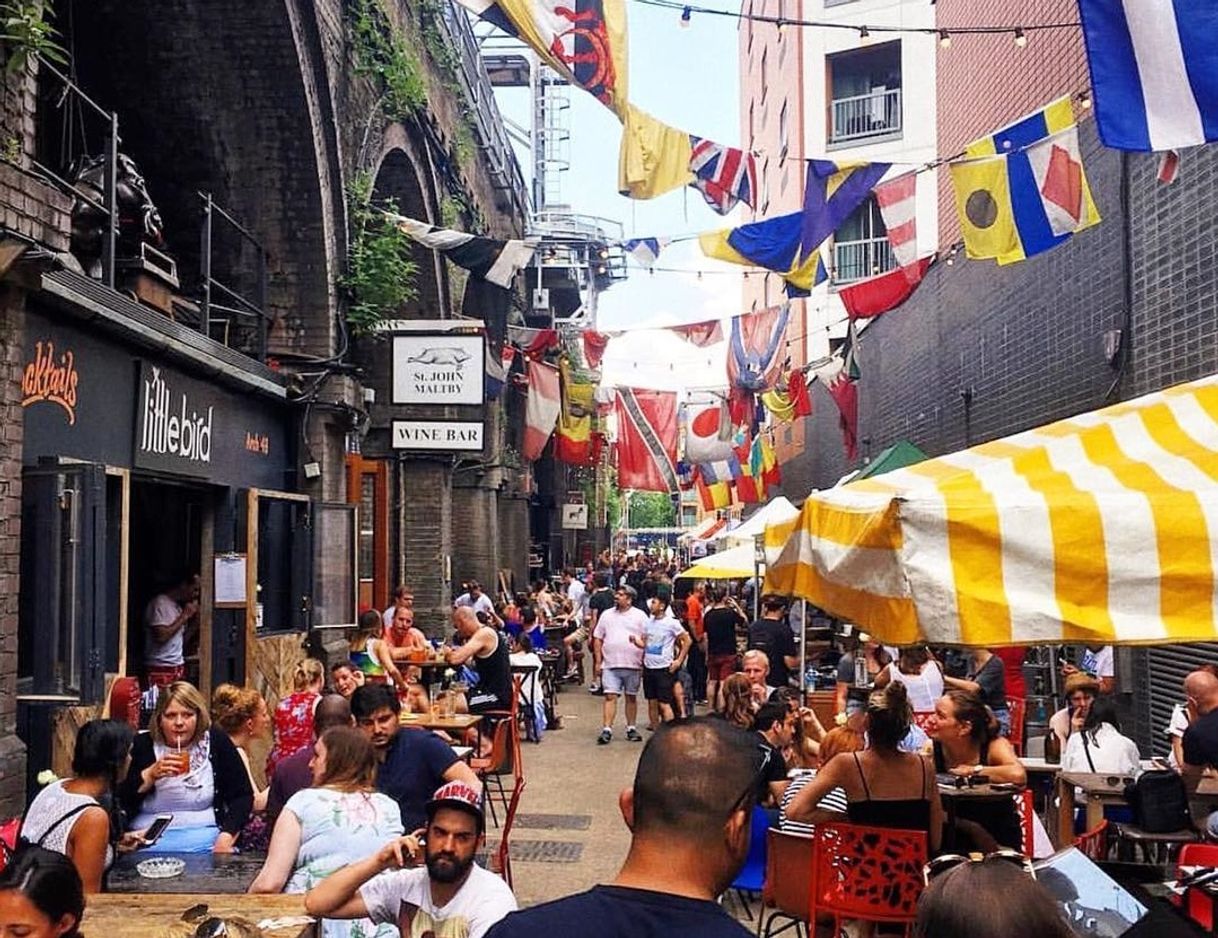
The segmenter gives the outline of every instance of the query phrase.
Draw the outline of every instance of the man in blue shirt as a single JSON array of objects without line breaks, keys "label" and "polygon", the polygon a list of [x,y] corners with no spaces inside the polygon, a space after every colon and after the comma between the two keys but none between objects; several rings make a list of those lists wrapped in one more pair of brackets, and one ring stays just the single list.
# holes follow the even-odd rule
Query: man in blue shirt
[{"label": "man in blue shirt", "polygon": [[671,938],[687,935],[703,938],[747,938],[751,933],[725,912],[715,899],[731,885],[748,855],[751,823],[762,759],[755,736],[722,720],[704,717],[662,725],[641,753],[632,791],[622,793],[621,810],[632,835],[628,858],[611,884],[508,915],[487,933],[487,938],[535,938],[539,935],[578,935],[582,938]]},{"label": "man in blue shirt", "polygon": [[401,728],[399,720],[400,702],[392,687],[386,684],[368,684],[358,688],[351,697],[351,711],[357,725],[371,741],[380,764],[377,774],[377,789],[398,802],[405,831],[412,832],[426,825],[426,805],[433,792],[447,781],[462,781],[480,790],[481,785],[474,771],[457,757],[451,746],[429,731],[415,728]]}]

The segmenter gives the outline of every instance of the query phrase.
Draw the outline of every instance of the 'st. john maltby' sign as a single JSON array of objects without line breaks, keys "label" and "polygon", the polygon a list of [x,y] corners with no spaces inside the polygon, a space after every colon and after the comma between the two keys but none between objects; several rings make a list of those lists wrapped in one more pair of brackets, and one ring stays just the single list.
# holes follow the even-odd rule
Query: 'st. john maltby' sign
[{"label": "'st. john maltby' sign", "polygon": [[484,402],[484,379],[485,361],[484,338],[480,335],[448,333],[444,334],[398,334],[393,336],[393,375],[392,404],[479,405]]}]

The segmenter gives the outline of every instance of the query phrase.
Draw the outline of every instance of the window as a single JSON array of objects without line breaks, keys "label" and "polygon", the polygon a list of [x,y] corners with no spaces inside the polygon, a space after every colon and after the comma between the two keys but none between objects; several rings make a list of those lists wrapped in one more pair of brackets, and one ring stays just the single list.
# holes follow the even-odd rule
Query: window
[{"label": "window", "polygon": [[760,211],[763,215],[768,211],[770,199],[769,190],[770,177],[769,166],[769,156],[764,159],[762,166],[761,175]]},{"label": "window", "polygon": [[843,283],[863,279],[892,269],[895,265],[885,227],[875,199],[871,197],[850,215],[836,231],[834,237],[834,282]]},{"label": "window", "polygon": [[830,96],[829,110],[830,144],[841,144],[869,138],[899,136],[902,130],[901,54],[899,40],[868,48],[853,50],[829,56]]},{"label": "window", "polygon": [[750,101],[748,116],[748,145],[751,150],[753,146],[756,134],[755,131],[755,105]]},{"label": "window", "polygon": [[789,135],[788,104],[784,99],[779,116],[779,155],[780,165],[784,162],[788,152]]}]

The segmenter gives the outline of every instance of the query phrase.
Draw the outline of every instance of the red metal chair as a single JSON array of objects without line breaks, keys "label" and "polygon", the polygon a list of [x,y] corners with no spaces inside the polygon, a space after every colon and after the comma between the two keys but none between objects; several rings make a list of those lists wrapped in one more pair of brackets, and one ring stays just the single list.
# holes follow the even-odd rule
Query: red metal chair
[{"label": "red metal chair", "polygon": [[1006,701],[1009,713],[1010,725],[1009,739],[1017,755],[1022,756],[1024,745],[1024,732],[1026,708],[1026,702],[1024,698],[1008,697]]},{"label": "red metal chair", "polygon": [[510,845],[510,835],[525,783],[521,778],[514,786],[506,812],[497,848],[490,860],[491,871],[496,873],[502,877],[511,889],[513,885],[511,868]]},{"label": "red metal chair", "polygon": [[917,901],[924,886],[923,868],[927,860],[927,837],[925,832],[860,826],[847,824],[816,824],[814,836],[811,915],[818,916],[823,913],[833,918],[834,934],[840,933],[843,918],[904,924],[906,934],[915,917]]},{"label": "red metal chair", "polygon": [[[813,846],[813,837],[783,831],[777,828],[769,828],[767,832],[766,868],[762,894],[763,909],[759,923],[759,935],[768,938],[807,923],[811,907],[812,887],[811,877]],[[786,924],[774,931],[776,920],[786,920]]]},{"label": "red metal chair", "polygon": [[[1095,862],[1099,862],[1107,858],[1108,846],[1108,821],[1104,818],[1096,827],[1077,836],[1072,842],[1074,846]],[[1180,860],[1183,862],[1183,852]]]},{"label": "red metal chair", "polygon": [[1027,857],[1033,857],[1035,841],[1034,826],[1035,813],[1033,792],[1026,788],[1013,796],[1020,822],[1021,836],[1021,852]]},{"label": "red metal chair", "polygon": [[141,692],[140,682],[136,677],[118,677],[111,686],[109,698],[109,718],[118,721],[127,723],[138,731],[140,722]]},{"label": "red metal chair", "polygon": [[[1212,844],[1191,843],[1182,846],[1178,860],[1176,878],[1181,876],[1180,867],[1189,866],[1218,867],[1218,845]],[[1200,894],[1197,889],[1190,889],[1184,894],[1185,913],[1206,931],[1213,931],[1213,903],[1209,896]]]}]

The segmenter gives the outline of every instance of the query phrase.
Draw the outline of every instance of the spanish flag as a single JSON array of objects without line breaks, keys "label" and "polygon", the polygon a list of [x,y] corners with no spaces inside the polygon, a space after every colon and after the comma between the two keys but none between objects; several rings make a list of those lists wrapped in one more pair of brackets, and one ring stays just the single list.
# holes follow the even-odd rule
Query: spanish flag
[{"label": "spanish flag", "polygon": [[593,431],[593,415],[595,411],[595,386],[590,383],[577,381],[568,361],[565,357],[560,361],[561,408],[556,430],[554,455],[556,459],[566,464],[588,466],[594,464],[596,455]]},{"label": "spanish flag", "polygon": [[966,158],[950,166],[963,239],[969,258],[995,258],[1000,265],[1018,262],[1057,246],[1071,235],[1101,221],[1083,170],[1071,102],[1068,96],[966,147]]}]

